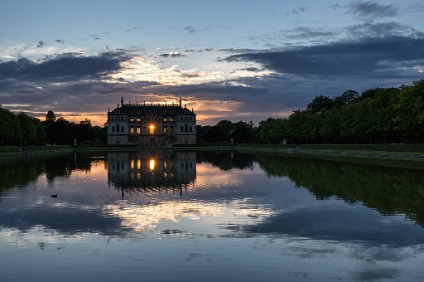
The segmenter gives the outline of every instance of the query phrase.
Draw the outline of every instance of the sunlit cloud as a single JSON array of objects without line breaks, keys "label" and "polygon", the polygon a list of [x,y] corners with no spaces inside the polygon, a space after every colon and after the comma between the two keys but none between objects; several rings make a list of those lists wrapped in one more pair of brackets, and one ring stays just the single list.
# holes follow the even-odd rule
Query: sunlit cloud
[{"label": "sunlit cloud", "polygon": [[[137,233],[142,233],[147,231],[160,232],[159,227],[160,223],[167,221],[177,223],[183,220],[198,221],[200,225],[204,224],[208,229],[212,227],[216,235],[221,235],[224,231],[222,230],[223,222],[229,226],[234,224],[245,225],[255,224],[264,220],[274,214],[274,211],[264,206],[253,205],[249,203],[248,199],[231,200],[227,203],[223,202],[215,203],[195,201],[171,201],[148,205],[138,205],[130,204],[125,201],[118,203],[104,206],[104,212],[106,215],[120,218],[122,222],[122,227],[129,229]],[[188,229],[190,224],[185,224]]]}]

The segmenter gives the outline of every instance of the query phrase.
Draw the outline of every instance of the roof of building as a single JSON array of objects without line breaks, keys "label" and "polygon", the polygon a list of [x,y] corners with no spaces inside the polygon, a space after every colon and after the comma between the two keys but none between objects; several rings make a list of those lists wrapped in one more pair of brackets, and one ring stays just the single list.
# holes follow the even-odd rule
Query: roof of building
[{"label": "roof of building", "polygon": [[154,105],[124,104],[121,106],[116,108],[107,114],[110,115],[117,115],[140,116],[152,115],[161,116],[175,116],[180,115],[195,116],[194,111],[190,110],[185,107],[184,108],[178,105]]}]

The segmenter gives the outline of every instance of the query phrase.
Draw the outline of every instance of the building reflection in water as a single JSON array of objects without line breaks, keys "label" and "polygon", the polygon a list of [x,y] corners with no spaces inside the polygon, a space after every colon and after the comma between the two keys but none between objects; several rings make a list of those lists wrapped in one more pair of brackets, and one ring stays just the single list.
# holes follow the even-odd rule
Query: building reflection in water
[{"label": "building reflection in water", "polygon": [[177,192],[181,194],[190,185],[194,185],[196,178],[196,154],[191,152],[142,151],[134,153],[108,153],[108,181],[121,191],[123,198],[125,193],[141,192],[145,193],[154,192],[158,193],[165,192]]}]

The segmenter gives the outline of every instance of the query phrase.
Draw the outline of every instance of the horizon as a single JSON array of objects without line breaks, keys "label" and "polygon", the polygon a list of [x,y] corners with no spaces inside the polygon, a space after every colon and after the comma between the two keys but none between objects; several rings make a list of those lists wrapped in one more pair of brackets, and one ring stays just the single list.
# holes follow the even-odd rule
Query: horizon
[{"label": "horizon", "polygon": [[424,23],[421,18],[424,6],[419,0],[395,1],[292,1],[260,1],[247,4],[240,0],[210,2],[206,1],[75,1],[71,3],[47,0],[37,1],[3,1],[0,16],[0,66],[0,105],[13,112],[23,112],[43,120],[49,110],[70,121],[78,122],[87,118],[95,125],[104,126],[108,108],[114,108],[123,96],[126,101],[153,101],[162,102],[177,101],[181,97],[196,112],[199,125],[213,125],[221,120],[257,122],[268,119],[288,117],[294,110],[303,109],[315,96],[322,95],[332,97],[337,96],[350,89],[358,92],[377,87],[398,87],[424,78]]}]

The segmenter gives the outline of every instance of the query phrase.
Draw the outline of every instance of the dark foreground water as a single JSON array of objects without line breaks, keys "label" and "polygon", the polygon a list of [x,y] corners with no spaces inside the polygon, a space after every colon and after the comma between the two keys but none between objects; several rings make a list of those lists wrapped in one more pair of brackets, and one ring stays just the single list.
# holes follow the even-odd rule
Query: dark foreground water
[{"label": "dark foreground water", "polygon": [[215,154],[206,153],[142,152],[138,153],[112,153],[96,155],[71,155],[58,158],[22,160],[0,165],[0,281],[249,281],[422,281],[424,274],[424,171],[409,170],[341,163],[230,153]]}]

